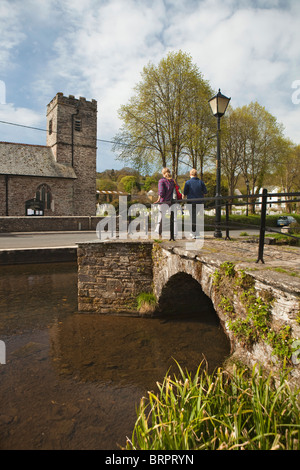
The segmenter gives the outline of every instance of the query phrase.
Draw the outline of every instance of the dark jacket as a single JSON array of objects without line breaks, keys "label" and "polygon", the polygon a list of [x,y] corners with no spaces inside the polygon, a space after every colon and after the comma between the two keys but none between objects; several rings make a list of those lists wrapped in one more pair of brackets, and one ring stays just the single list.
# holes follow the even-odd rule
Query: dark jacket
[{"label": "dark jacket", "polygon": [[194,199],[203,198],[206,193],[207,195],[207,189],[204,182],[197,177],[193,177],[185,183],[184,190],[184,195],[187,196],[187,199]]}]

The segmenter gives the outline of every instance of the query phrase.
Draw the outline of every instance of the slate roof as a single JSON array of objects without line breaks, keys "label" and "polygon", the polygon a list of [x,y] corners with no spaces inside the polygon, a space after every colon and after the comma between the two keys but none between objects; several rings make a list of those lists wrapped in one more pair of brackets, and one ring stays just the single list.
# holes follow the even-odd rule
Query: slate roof
[{"label": "slate roof", "polygon": [[77,178],[73,168],[56,162],[53,155],[51,148],[46,146],[22,144],[5,142],[0,142],[0,174],[5,175],[40,176],[40,177]]}]

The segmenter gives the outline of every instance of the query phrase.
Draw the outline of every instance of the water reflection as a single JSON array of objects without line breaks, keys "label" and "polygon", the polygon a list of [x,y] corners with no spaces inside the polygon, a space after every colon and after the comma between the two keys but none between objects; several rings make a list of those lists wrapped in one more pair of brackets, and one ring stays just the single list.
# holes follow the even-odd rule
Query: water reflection
[{"label": "water reflection", "polygon": [[18,334],[25,331],[46,327],[54,321],[60,320],[77,311],[77,269],[75,263],[60,263],[54,264],[41,264],[6,266],[0,266],[0,333],[1,337],[4,335]]},{"label": "water reflection", "polygon": [[147,391],[155,388],[156,381],[161,381],[169,368],[174,368],[174,357],[184,368],[196,369],[204,354],[211,369],[221,364],[229,350],[229,345],[226,337],[216,321],[199,321],[199,317],[186,318],[181,316],[150,319],[77,314],[77,279],[76,264],[63,264],[2,267],[0,277],[0,338],[7,343],[7,364],[0,366],[0,390],[1,396],[0,421],[0,449],[115,449],[125,444],[126,435],[130,436],[136,417],[135,408],[140,399]]},{"label": "water reflection", "polygon": [[59,374],[70,376],[81,382],[96,382],[104,384],[115,384],[119,386],[132,385],[142,387],[153,387],[157,380],[162,380],[168,369],[172,368],[177,370],[173,357],[184,367],[196,369],[205,355],[211,369],[216,368],[224,357],[224,350],[227,346],[227,340],[221,329],[213,325],[205,325],[195,319],[187,322],[183,318],[168,322],[158,319],[149,319],[90,315],[80,315],[76,314],[50,329],[51,355]]}]

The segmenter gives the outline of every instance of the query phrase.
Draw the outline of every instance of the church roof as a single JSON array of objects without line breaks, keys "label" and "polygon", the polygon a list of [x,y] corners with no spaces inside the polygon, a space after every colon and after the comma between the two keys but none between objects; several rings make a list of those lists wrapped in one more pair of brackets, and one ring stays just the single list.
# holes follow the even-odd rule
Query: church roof
[{"label": "church roof", "polygon": [[70,178],[77,178],[73,168],[56,162],[53,155],[51,148],[46,146],[22,144],[5,142],[0,142],[0,174],[9,175],[32,176],[47,177]]}]

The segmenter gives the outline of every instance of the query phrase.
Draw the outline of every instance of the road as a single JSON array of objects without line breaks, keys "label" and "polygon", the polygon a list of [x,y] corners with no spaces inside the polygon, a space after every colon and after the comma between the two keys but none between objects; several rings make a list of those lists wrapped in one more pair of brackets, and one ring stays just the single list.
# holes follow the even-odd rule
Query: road
[{"label": "road", "polygon": [[[0,234],[0,250],[10,250],[40,248],[76,247],[78,242],[93,241],[98,240],[97,235],[95,231],[84,231],[80,232],[36,232],[4,233]],[[230,236],[235,238],[240,236],[246,230],[236,230],[230,232]],[[248,235],[255,235],[259,234],[259,230],[247,230]],[[213,236],[213,232],[205,232],[205,236],[209,237]],[[225,237],[225,232],[223,232],[223,237]]]},{"label": "road", "polygon": [[97,236],[95,231],[84,232],[80,232],[34,232],[10,233],[0,234],[0,250],[21,249],[44,248],[72,247],[76,247],[78,242],[81,242],[97,240]]}]

